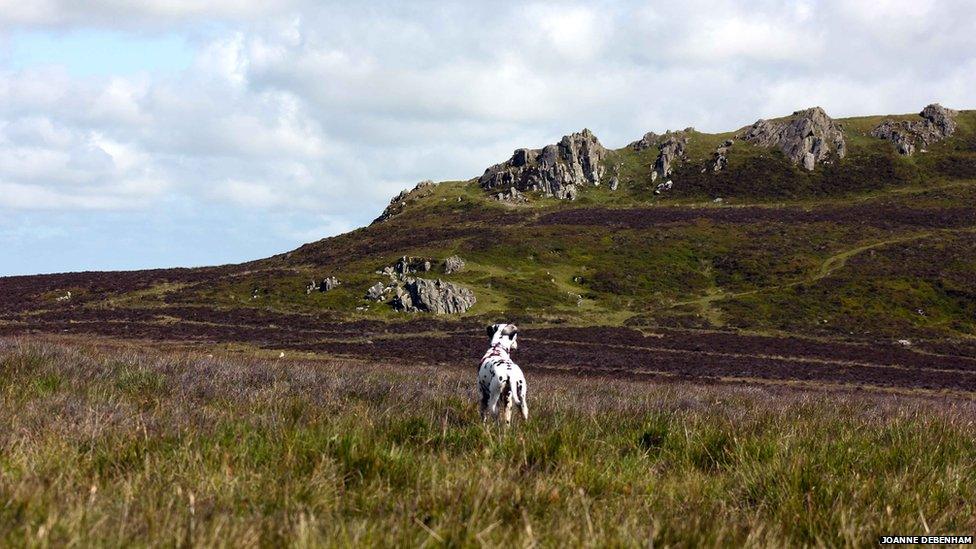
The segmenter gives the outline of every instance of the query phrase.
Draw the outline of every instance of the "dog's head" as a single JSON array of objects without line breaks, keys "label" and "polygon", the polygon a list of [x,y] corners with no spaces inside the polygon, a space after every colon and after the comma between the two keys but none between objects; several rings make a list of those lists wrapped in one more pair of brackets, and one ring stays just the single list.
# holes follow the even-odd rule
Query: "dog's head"
[{"label": "dog's head", "polygon": [[509,351],[513,351],[517,349],[517,339],[518,329],[516,325],[512,324],[494,324],[487,327],[487,332],[491,345],[500,343]]}]

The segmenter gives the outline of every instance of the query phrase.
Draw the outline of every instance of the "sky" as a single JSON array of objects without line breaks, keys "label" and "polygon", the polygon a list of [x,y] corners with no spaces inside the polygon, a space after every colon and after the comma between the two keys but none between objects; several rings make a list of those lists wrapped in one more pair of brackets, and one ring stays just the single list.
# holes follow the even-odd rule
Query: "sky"
[{"label": "sky", "polygon": [[976,5],[970,0],[596,2],[363,2],[223,0],[0,0],[0,275],[221,264],[261,258],[370,223],[396,193],[424,179],[451,180],[474,178],[521,146],[540,147],[587,126],[609,147],[620,147],[648,132],[689,127],[719,133],[818,104],[834,117],[913,112],[934,101],[953,108],[976,109]]}]

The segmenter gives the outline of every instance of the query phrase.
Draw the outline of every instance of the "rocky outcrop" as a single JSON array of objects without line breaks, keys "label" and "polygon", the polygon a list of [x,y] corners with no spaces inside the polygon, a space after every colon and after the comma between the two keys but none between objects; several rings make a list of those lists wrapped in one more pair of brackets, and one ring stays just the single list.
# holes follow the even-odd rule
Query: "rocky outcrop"
[{"label": "rocky outcrop", "polygon": [[712,172],[718,172],[724,169],[728,166],[728,153],[734,143],[734,140],[728,139],[722,143],[719,147],[717,147],[714,153],[714,158],[712,166]]},{"label": "rocky outcrop", "polygon": [[503,201],[507,196],[517,200],[521,193],[534,191],[546,196],[572,200],[577,197],[580,189],[587,185],[599,185],[603,172],[602,162],[609,153],[587,128],[580,132],[565,136],[558,144],[547,146],[541,149],[517,149],[509,161],[488,168],[479,179],[480,186],[496,196],[501,193]]},{"label": "rocky outcrop", "polygon": [[320,281],[312,280],[306,287],[306,295],[310,294],[315,291],[324,292],[328,292],[342,284],[335,276],[331,276],[325,278]]},{"label": "rocky outcrop", "polygon": [[379,217],[374,220],[372,224],[379,223],[397,215],[403,211],[409,203],[423,197],[431,194],[436,184],[430,180],[420,181],[412,190],[403,190],[392,199],[390,203],[384,210]]},{"label": "rocky outcrop", "polygon": [[635,151],[642,151],[654,147],[661,136],[653,132],[647,132],[642,138],[629,144],[628,147]]},{"label": "rocky outcrop", "polygon": [[476,302],[476,297],[471,290],[462,286],[440,280],[430,280],[417,277],[406,280],[404,284],[397,288],[392,304],[395,309],[406,312],[427,312],[437,314],[460,314],[471,308]]},{"label": "rocky outcrop", "polygon": [[[433,267],[431,259],[403,256],[394,264],[377,271],[376,274],[388,276],[388,282],[378,282],[367,290],[365,298],[372,301],[386,301],[397,310],[407,312],[428,312],[440,314],[457,314],[465,311],[475,304],[476,298],[471,290],[459,285],[439,280],[429,280],[414,275],[418,273],[430,272]],[[459,256],[451,256],[444,261],[444,269],[446,273],[453,273],[463,269],[464,263]]]},{"label": "rocky outcrop", "polygon": [[449,257],[445,259],[444,264],[444,270],[445,274],[451,274],[460,272],[464,270],[465,266],[465,262],[460,256],[455,255]]},{"label": "rocky outcrop", "polygon": [[659,152],[654,164],[651,176],[652,182],[656,181],[658,177],[667,177],[672,174],[676,161],[685,157],[685,151],[689,138],[686,134],[690,132],[686,130],[683,132],[667,132],[657,145]]},{"label": "rocky outcrop", "polygon": [[895,144],[899,153],[903,155],[912,155],[920,145],[923,151],[925,147],[951,136],[957,128],[954,118],[958,113],[954,110],[945,108],[938,104],[929,104],[918,114],[922,119],[897,121],[887,119],[871,131],[871,136],[887,140]]},{"label": "rocky outcrop", "polygon": [[846,154],[846,143],[841,126],[835,122],[819,106],[795,112],[789,117],[781,121],[759,120],[741,135],[744,140],[759,146],[779,148],[794,164],[801,164],[806,170],[813,170],[817,163],[829,162],[832,155],[842,159]]},{"label": "rocky outcrop", "polygon": [[376,271],[376,274],[387,275],[391,281],[401,280],[408,275],[420,272],[426,272],[430,271],[432,267],[431,259],[408,256],[402,256],[399,260],[391,266],[387,266],[380,270]]}]

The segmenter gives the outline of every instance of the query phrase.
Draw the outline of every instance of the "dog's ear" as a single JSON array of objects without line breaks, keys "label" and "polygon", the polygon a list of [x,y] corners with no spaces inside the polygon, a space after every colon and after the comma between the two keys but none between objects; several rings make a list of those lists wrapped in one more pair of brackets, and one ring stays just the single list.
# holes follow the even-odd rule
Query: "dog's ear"
[{"label": "dog's ear", "polygon": [[510,337],[514,337],[514,335],[518,333],[518,329],[516,325],[512,324],[507,324],[503,330],[502,334]]},{"label": "dog's ear", "polygon": [[498,328],[498,327],[497,323],[493,325],[489,325],[486,330],[487,330],[487,334],[490,340],[492,338],[496,332]]}]

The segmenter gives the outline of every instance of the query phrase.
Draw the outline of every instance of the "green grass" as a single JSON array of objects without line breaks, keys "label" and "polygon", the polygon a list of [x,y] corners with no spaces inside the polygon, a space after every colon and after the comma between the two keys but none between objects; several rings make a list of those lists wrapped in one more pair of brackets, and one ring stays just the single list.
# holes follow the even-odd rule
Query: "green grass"
[{"label": "green grass", "polygon": [[870,545],[881,533],[971,533],[976,526],[975,409],[971,401],[916,400],[908,396],[787,392],[781,390],[580,380],[539,374],[530,376],[530,420],[507,434],[480,425],[470,388],[470,372],[439,371],[419,364],[407,371],[379,364],[253,360],[64,345],[18,340],[0,342],[0,542],[5,545],[406,546],[543,545],[547,546]]}]

